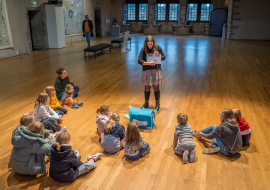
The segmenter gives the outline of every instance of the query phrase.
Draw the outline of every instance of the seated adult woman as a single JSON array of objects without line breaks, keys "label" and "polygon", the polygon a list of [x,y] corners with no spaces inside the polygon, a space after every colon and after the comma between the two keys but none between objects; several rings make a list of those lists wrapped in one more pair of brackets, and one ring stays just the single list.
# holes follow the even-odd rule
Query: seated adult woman
[{"label": "seated adult woman", "polygon": [[55,83],[55,88],[57,96],[57,99],[61,100],[61,98],[63,95],[65,91],[66,85],[68,84],[72,84],[74,86],[74,92],[72,93],[74,93],[74,97],[75,97],[79,94],[77,94],[80,89],[80,87],[79,86],[75,86],[74,85],[71,81],[70,83],[69,76],[68,78],[67,73],[65,69],[63,68],[59,68],[61,69],[56,70],[56,72],[59,76],[60,77],[56,78]]},{"label": "seated adult woman", "polygon": [[209,154],[218,152],[220,150],[225,155],[230,155],[238,153],[240,149],[242,146],[242,139],[240,131],[238,126],[235,120],[233,115],[233,111],[227,108],[222,110],[221,114],[219,114],[220,118],[221,124],[218,126],[213,125],[209,127],[197,132],[195,130],[194,135],[199,138],[203,137],[208,139],[212,139],[212,144],[211,148],[204,148],[203,151],[204,154]]},{"label": "seated adult woman", "polygon": [[44,125],[40,122],[35,122],[26,127],[22,125],[17,127],[14,131],[12,135],[12,143],[13,147],[10,159],[10,165],[14,171],[21,174],[32,175],[42,174],[46,173],[45,155],[51,152],[51,147],[55,141],[55,137],[51,133],[53,132],[48,130],[44,130]]}]

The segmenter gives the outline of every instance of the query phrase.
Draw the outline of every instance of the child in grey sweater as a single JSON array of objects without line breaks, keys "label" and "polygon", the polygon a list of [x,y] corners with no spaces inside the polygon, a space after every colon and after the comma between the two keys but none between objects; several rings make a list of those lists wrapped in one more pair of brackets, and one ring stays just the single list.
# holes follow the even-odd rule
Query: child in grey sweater
[{"label": "child in grey sweater", "polygon": [[[187,123],[188,119],[187,115],[183,113],[181,113],[177,115],[177,122],[180,124],[176,126],[175,130],[173,143],[172,147],[174,148],[174,152],[179,155],[183,156],[183,162],[185,165],[188,161],[188,154],[190,158],[190,163],[192,163],[195,161],[196,157],[196,150],[194,149],[196,146],[194,143],[192,132],[190,124]],[[179,142],[178,144],[178,140],[179,138]]]}]

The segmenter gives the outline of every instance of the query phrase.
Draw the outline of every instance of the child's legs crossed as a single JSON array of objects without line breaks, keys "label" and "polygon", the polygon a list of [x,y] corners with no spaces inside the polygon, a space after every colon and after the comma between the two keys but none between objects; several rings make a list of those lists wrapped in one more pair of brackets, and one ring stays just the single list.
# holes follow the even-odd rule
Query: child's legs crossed
[{"label": "child's legs crossed", "polygon": [[49,117],[44,119],[41,121],[45,120],[54,122],[58,124],[58,120],[52,117]]},{"label": "child's legs crossed", "polygon": [[79,173],[78,175],[81,175],[88,172],[93,169],[96,168],[96,164],[92,158],[91,160],[84,163],[80,166],[78,167]]},{"label": "child's legs crossed", "polygon": [[68,110],[62,107],[59,107],[56,109],[64,114],[60,114],[62,115],[67,113],[68,111]]},{"label": "child's legs crossed", "polygon": [[251,133],[250,133],[246,135],[242,135],[243,146],[247,145],[249,142],[251,137]]}]

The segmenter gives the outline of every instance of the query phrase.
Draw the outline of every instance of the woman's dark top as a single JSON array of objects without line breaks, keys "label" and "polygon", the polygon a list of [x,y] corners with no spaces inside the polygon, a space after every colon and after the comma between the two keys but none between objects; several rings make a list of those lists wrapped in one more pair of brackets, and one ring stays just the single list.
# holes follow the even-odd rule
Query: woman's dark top
[{"label": "woman's dark top", "polygon": [[[161,64],[156,64],[155,66],[147,65],[143,65],[144,62],[147,62],[147,56],[144,50],[144,48],[142,48],[139,55],[138,60],[138,64],[142,65],[143,66],[142,70],[144,71],[154,69],[161,70]],[[161,55],[161,59],[162,61],[165,60],[166,56],[165,56],[163,51],[161,47],[160,46],[156,44],[156,51],[158,51]],[[150,51],[149,49],[149,53],[154,53],[153,47]]]}]

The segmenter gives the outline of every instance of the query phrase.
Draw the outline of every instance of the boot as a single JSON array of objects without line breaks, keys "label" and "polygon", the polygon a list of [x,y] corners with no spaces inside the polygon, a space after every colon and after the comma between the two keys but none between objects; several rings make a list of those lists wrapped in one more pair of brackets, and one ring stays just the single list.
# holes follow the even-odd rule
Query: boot
[{"label": "boot", "polygon": [[156,104],[155,108],[158,112],[160,108],[160,90],[158,91],[153,92],[155,93]]},{"label": "boot", "polygon": [[150,91],[144,91],[145,97],[145,102],[143,106],[142,107],[144,108],[148,108],[149,107],[149,103]]}]

